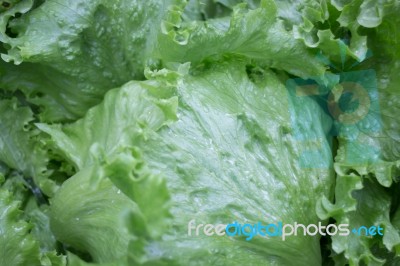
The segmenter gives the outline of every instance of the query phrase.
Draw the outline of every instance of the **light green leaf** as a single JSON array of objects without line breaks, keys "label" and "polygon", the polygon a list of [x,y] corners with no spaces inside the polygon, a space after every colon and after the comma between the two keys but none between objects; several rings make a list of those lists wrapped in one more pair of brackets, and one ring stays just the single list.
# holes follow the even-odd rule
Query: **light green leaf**
[{"label": "light green leaf", "polygon": [[[185,75],[178,79],[175,92],[179,99],[176,122],[165,123],[167,116],[156,107],[154,100],[149,101],[145,87],[154,92],[152,81],[140,83],[129,83],[120,89],[108,93],[103,104],[91,110],[85,118],[69,126],[59,127],[39,126],[51,135],[57,148],[81,167],[95,161],[88,159],[87,147],[94,145],[93,152],[115,167],[105,169],[104,176],[111,175],[111,180],[136,202],[144,215],[155,217],[151,211],[146,214],[145,206],[151,206],[157,200],[145,195],[166,194],[157,189],[146,189],[147,185],[134,182],[135,170],[130,175],[128,169],[135,168],[136,162],[130,155],[116,152],[129,144],[139,151],[145,165],[153,175],[164,177],[171,197],[172,224],[163,234],[162,242],[153,237],[146,241],[142,238],[132,240],[129,246],[130,263],[154,265],[165,262],[169,265],[240,265],[244,263],[256,265],[269,261],[281,265],[289,265],[294,260],[300,265],[320,264],[321,257],[318,237],[297,236],[283,241],[279,238],[258,237],[249,242],[243,238],[187,236],[187,223],[194,218],[199,223],[230,223],[236,220],[245,223],[265,222],[305,223],[318,223],[315,207],[318,199],[323,196],[331,199],[332,170],[330,146],[326,136],[330,124],[314,123],[312,131],[295,131],[294,127],[306,129],[311,121],[325,121],[321,117],[327,119],[318,105],[306,97],[295,103],[303,106],[298,125],[293,125],[289,109],[291,100],[284,86],[274,73],[265,69],[257,76],[247,77],[245,61],[218,61],[192,75]],[[68,228],[68,232],[57,232],[62,238],[74,235],[86,235],[74,240],[74,246],[94,238],[98,243],[101,233],[88,228],[86,233],[80,231],[79,221],[69,224],[59,210],[66,200],[74,206],[70,211],[88,212],[76,206],[89,206],[98,193],[94,187],[90,195],[80,192],[79,202],[71,196],[81,182],[71,180],[92,174],[82,172],[65,183],[65,187],[59,191],[54,216],[59,222],[54,228]],[[315,158],[306,152],[313,152],[309,137],[319,146],[321,164],[315,168],[307,166]],[[127,219],[132,221],[132,234],[136,236],[143,225],[134,214]],[[95,127],[108,126],[107,137],[97,133]],[[154,219],[148,221],[150,230],[158,230]],[[148,203],[140,207],[140,198],[135,198],[135,193]],[[96,250],[91,250],[95,258],[99,257]],[[138,125],[145,125],[139,135]],[[67,217],[80,217],[78,213]],[[125,180],[132,185],[124,185]],[[94,233],[90,238],[87,232]],[[110,212],[107,207],[103,212]],[[145,182],[153,182],[151,178]]]},{"label": "light green leaf", "polygon": [[[96,157],[104,156],[104,159],[118,152],[120,148],[128,147],[134,144],[136,139],[145,138],[150,131],[154,131],[176,119],[177,98],[172,96],[171,85],[167,81],[145,81],[143,82],[130,82],[126,84],[119,89],[112,90],[107,94],[103,103],[90,110],[84,118],[73,124],[64,126],[56,125],[36,124],[40,129],[49,134],[55,139],[55,145],[58,150],[79,169],[92,164],[96,161]],[[101,147],[104,154],[99,154],[94,144]],[[119,108],[115,109],[118,102]],[[173,77],[170,82],[174,82]]]},{"label": "light green leaf", "polygon": [[[28,266],[35,265],[50,265],[59,266],[66,265],[65,257],[57,255],[55,251],[41,250],[40,239],[36,239],[37,233],[31,233],[31,230],[36,231],[37,228],[35,223],[29,223],[23,219],[22,220],[21,202],[14,200],[13,195],[6,189],[0,186],[0,256],[0,264],[3,265]],[[47,232],[41,232],[42,234]]]},{"label": "light green leaf", "polygon": [[[391,222],[389,214],[391,202],[391,195],[373,179],[365,178],[363,182],[360,176],[352,175],[347,175],[343,176],[338,176],[337,180],[335,196],[337,200],[335,204],[332,204],[327,201],[322,201],[318,213],[321,218],[325,218],[330,217],[334,218],[337,224],[349,224],[350,235],[346,236],[336,235],[332,236],[332,249],[338,254],[343,253],[344,257],[349,261],[350,265],[359,265],[363,262],[367,265],[384,265],[385,259],[390,251],[394,251],[393,248],[400,245],[400,236],[398,232]],[[382,227],[383,237],[378,235],[372,236],[367,236],[364,228],[358,231],[361,226],[368,228],[372,226],[377,226]],[[383,258],[376,254],[375,247],[380,245],[381,242],[384,246],[387,252],[382,254]],[[361,232],[360,236],[351,231],[354,230]]]},{"label": "light green leaf", "polygon": [[[56,1],[50,0],[43,3],[29,12],[17,18],[11,19],[9,13],[24,13],[15,7],[0,15],[3,21],[0,25],[0,40],[5,44],[6,50],[1,57],[6,61],[22,65],[16,66],[3,63],[0,69],[2,73],[0,81],[0,87],[12,90],[21,89],[27,96],[28,100],[44,109],[40,116],[43,121],[54,121],[74,119],[83,115],[87,109],[99,102],[106,91],[133,79],[143,79],[143,71],[148,57],[146,52],[159,28],[160,21],[168,1],[146,1],[142,2],[122,0],[112,2],[103,0],[91,1]],[[33,1],[23,1],[19,4],[25,3]],[[9,36],[10,32],[16,36]],[[6,31],[7,24],[10,29]]]},{"label": "light green leaf", "polygon": [[[162,31],[158,37],[158,42],[154,52],[154,57],[160,59],[164,62],[179,62],[184,63],[189,61],[196,65],[209,57],[232,56],[247,57],[266,65],[303,77],[318,76],[324,73],[324,65],[315,58],[313,51],[307,49],[302,42],[293,39],[292,32],[285,29],[283,23],[277,19],[277,7],[273,1],[263,1],[259,8],[252,10],[246,9],[244,4],[236,6],[230,19],[216,19],[203,22],[199,21],[182,21],[181,17],[184,7],[176,6],[169,11],[167,19],[163,21]],[[302,67],[307,61],[307,68]]]},{"label": "light green leaf", "polygon": [[[135,145],[148,137],[148,135],[176,119],[177,98],[172,95],[171,87],[179,74],[174,72],[146,73],[161,81],[129,82],[119,89],[110,91],[102,104],[91,109],[84,118],[68,126],[38,124],[39,128],[53,136],[55,148],[68,159],[72,161],[80,171],[64,183],[51,202],[51,228],[58,239],[83,252],[90,254],[94,261],[100,263],[116,263],[120,261],[127,261],[129,255],[130,259],[140,262],[147,240],[159,238],[168,225],[169,215],[169,195],[162,175],[154,175],[147,167]],[[127,252],[130,245],[136,248],[131,252]]]},{"label": "light green leaf", "polygon": [[17,99],[13,98],[14,99],[0,100],[0,161],[4,162],[7,166],[20,172],[26,177],[33,178],[34,182],[42,189],[45,194],[52,195],[57,189],[58,185],[48,177],[54,172],[48,168],[48,163],[50,159],[50,155],[43,146],[41,132],[33,125],[34,117],[33,113],[28,106],[21,106]]}]

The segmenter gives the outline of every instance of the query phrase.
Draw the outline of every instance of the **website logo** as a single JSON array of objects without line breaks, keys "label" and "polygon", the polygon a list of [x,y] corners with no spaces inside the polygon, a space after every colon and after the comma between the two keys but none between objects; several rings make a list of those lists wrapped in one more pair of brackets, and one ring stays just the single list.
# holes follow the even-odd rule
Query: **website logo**
[{"label": "website logo", "polygon": [[198,236],[202,235],[209,236],[221,236],[238,237],[243,236],[247,242],[257,236],[264,237],[280,237],[283,242],[290,236],[318,236],[334,235],[347,236],[351,234],[362,236],[383,236],[383,228],[379,226],[361,226],[350,229],[349,224],[332,224],[324,225],[321,221],[316,224],[311,224],[305,225],[300,223],[286,224],[282,222],[264,224],[260,222],[253,224],[247,223],[243,224],[236,221],[229,224],[205,224],[201,223],[197,224],[194,218],[188,222],[188,236]]},{"label": "website logo", "polygon": [[[326,154],[320,144],[321,139],[325,139],[330,136],[337,136],[346,141],[346,146],[343,151],[344,163],[349,163],[355,165],[360,165],[377,161],[380,153],[380,148],[369,142],[367,138],[381,133],[382,125],[380,113],[376,74],[373,69],[361,70],[351,70],[354,65],[347,70],[342,70],[332,65],[332,69],[338,73],[328,73],[324,76],[307,79],[295,78],[287,80],[286,85],[289,97],[291,122],[295,139],[304,143],[306,148],[302,151],[299,161],[300,166],[304,168],[323,168],[328,167],[326,160],[320,160],[321,156]],[[312,121],[303,118],[314,116],[318,108],[324,117],[320,120],[328,127],[327,132],[314,130],[311,134],[308,129],[312,126]],[[362,156],[354,156],[355,153],[364,155]]]}]

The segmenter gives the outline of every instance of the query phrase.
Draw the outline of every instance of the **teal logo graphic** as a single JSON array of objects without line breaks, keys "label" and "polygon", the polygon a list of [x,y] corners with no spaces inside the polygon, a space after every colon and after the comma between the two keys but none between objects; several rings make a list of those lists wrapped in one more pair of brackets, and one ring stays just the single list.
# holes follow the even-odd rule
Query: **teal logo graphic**
[{"label": "teal logo graphic", "polygon": [[[345,163],[359,164],[371,163],[378,160],[380,149],[371,142],[371,137],[378,135],[382,131],[376,75],[374,69],[360,70],[351,70],[358,65],[354,65],[345,70],[332,66],[336,73],[329,73],[324,76],[306,80],[299,78],[290,79],[286,83],[289,97],[291,121],[295,139],[304,142],[308,148],[303,151],[299,159],[300,167],[313,168],[328,167],[325,159],[328,155],[326,150],[322,150],[321,140],[331,139],[333,137],[337,137],[346,142],[346,149],[341,151],[344,156]],[[308,133],[306,129],[314,128],[312,117],[318,115],[318,119],[323,121],[323,129],[316,128],[312,133]]]}]

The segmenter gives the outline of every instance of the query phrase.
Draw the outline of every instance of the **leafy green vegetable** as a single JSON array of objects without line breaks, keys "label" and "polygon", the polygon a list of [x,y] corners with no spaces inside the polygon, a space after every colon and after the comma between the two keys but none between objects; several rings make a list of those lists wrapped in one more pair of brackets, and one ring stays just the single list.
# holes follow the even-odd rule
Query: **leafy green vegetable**
[{"label": "leafy green vegetable", "polygon": [[1,252],[0,261],[1,265],[66,265],[66,261],[64,256],[58,256],[55,251],[55,242],[51,241],[50,245],[43,246],[46,241],[43,237],[47,234],[47,238],[52,238],[52,233],[48,230],[43,230],[43,225],[45,228],[48,223],[48,217],[38,208],[31,212],[26,210],[29,216],[35,216],[43,222],[40,226],[38,220],[32,219],[32,223],[27,222],[22,216],[21,205],[21,201],[16,199],[7,188],[16,186],[4,184],[0,187],[0,223],[1,231],[0,240]]},{"label": "leafy green vegetable", "polygon": [[[368,264],[374,264],[383,265],[386,258],[397,256],[400,243],[398,228],[395,223],[391,221],[391,208],[397,208],[392,195],[384,187],[394,187],[394,192],[398,185],[392,183],[398,181],[400,163],[398,153],[398,131],[399,119],[393,116],[399,108],[398,87],[399,81],[395,70],[399,68],[400,56],[398,49],[400,42],[399,36],[395,25],[399,25],[400,21],[396,15],[400,9],[398,4],[393,11],[387,13],[380,27],[370,33],[368,40],[373,54],[377,54],[356,68],[361,69],[372,66],[376,69],[377,81],[376,96],[380,103],[380,109],[376,111],[374,116],[366,118],[364,123],[359,126],[350,136],[339,138],[339,148],[335,166],[338,174],[335,198],[344,200],[338,205],[339,199],[333,207],[330,203],[324,203],[323,217],[332,216],[338,221],[346,221],[357,224],[369,224],[382,225],[386,232],[382,240],[354,237],[346,244],[343,239],[333,239],[333,250],[337,253],[344,252],[344,257],[354,265],[359,265],[361,260]],[[384,246],[380,251],[376,253],[376,246]],[[347,176],[351,171],[355,171],[356,175]],[[365,184],[362,190],[361,183]],[[354,198],[349,197],[352,194]]]},{"label": "leafy green vegetable", "polygon": [[[264,1],[259,9],[248,10],[242,5],[235,6],[231,19],[222,18],[203,22],[199,21],[183,22],[180,17],[182,10],[178,5],[168,13],[168,20],[164,20],[155,51],[155,57],[168,62],[185,62],[189,61],[196,64],[209,57],[228,55],[244,56],[255,60],[274,68],[286,70],[290,73],[304,77],[322,75],[325,67],[315,58],[314,54],[298,41],[294,40],[291,35],[284,28],[282,24],[277,18],[277,11],[274,1]],[[307,68],[301,67],[305,62],[309,63]]]},{"label": "leafy green vegetable", "polygon": [[[186,225],[193,217],[206,218],[212,223],[225,223],[238,219],[254,222],[261,216],[263,220],[272,219],[308,223],[317,222],[318,218],[310,215],[318,198],[323,195],[330,197],[329,185],[332,181],[332,172],[329,166],[313,169],[302,168],[298,158],[308,145],[295,139],[291,130],[288,97],[283,85],[273,72],[266,70],[261,78],[253,83],[247,76],[245,62],[235,61],[218,62],[198,75],[184,75],[178,81],[176,91],[180,104],[177,115],[180,120],[165,127],[165,114],[173,113],[170,108],[172,98],[168,101],[149,101],[147,95],[154,90],[153,86],[143,89],[137,84],[129,84],[106,95],[104,103],[88,112],[88,116],[74,124],[61,128],[57,126],[50,127],[38,126],[51,134],[58,148],[79,166],[92,163],[81,161],[92,156],[85,152],[99,146],[106,150],[94,153],[106,158],[126,146],[136,145],[143,153],[144,161],[153,172],[165,178],[171,195],[174,230],[168,241],[149,243],[151,248],[164,255],[156,259],[170,259],[180,265],[188,264],[195,257],[200,265],[208,264],[243,263],[247,252],[254,252],[251,264],[261,263],[266,258],[272,258],[279,263],[287,264],[301,253],[308,252],[305,261],[320,262],[318,238],[301,237],[283,242],[279,239],[268,239],[258,240],[264,249],[253,248],[245,241],[185,238]],[[331,156],[324,125],[315,125],[315,131],[305,133],[304,138],[315,138],[324,152],[323,159],[329,162]],[[301,127],[324,115],[317,104],[305,98],[308,103],[304,109]],[[55,227],[62,228],[69,227],[69,220],[80,215],[64,213],[67,217],[57,213],[63,223]],[[118,177],[108,176],[118,186],[126,174],[120,173]],[[76,185],[64,186],[62,190],[76,193]],[[106,132],[96,127],[108,126],[107,136],[95,132]],[[291,255],[281,253],[286,247],[294,251]],[[202,257],[209,252],[219,255],[215,257]],[[310,189],[306,198],[300,188]],[[63,199],[72,198],[61,193],[57,195]],[[152,260],[154,255],[146,254],[146,260]],[[123,192],[130,195],[126,187],[120,186]],[[305,243],[309,246],[307,250],[299,248]],[[97,198],[91,196],[90,201],[98,202]],[[59,237],[72,234],[64,231]],[[269,205],[268,214],[262,209]],[[126,126],[113,126],[114,123],[120,123]],[[186,257],[181,255],[181,249],[185,250]],[[105,204],[111,200],[103,197]],[[70,209],[79,210],[73,204]],[[145,205],[151,208],[149,200]],[[153,73],[157,78],[160,73]],[[89,202],[83,206],[90,206]]]},{"label": "leafy green vegetable", "polygon": [[[146,47],[153,42],[155,33],[152,24],[158,22],[164,11],[164,3],[159,1],[146,1],[139,3],[135,1],[76,1],[72,3],[68,1],[45,1],[44,3],[18,18],[10,19],[10,15],[14,16],[22,10],[16,6],[1,15],[2,19],[0,39],[5,45],[7,51],[2,54],[4,61],[22,64],[18,67],[3,63],[0,69],[2,73],[0,84],[5,89],[14,90],[18,89],[25,92],[29,101],[40,106],[44,109],[40,116],[44,121],[54,121],[76,118],[83,115],[88,108],[98,103],[105,92],[132,79],[142,79],[144,66],[147,59]],[[22,1],[26,5],[29,1]]]},{"label": "leafy green vegetable", "polygon": [[50,159],[49,155],[44,148],[41,142],[40,131],[33,125],[34,117],[30,108],[26,106],[21,106],[15,98],[13,99],[0,100],[0,115],[2,123],[0,125],[0,160],[10,167],[19,171],[28,177],[33,178],[37,184],[45,193],[50,195],[54,193],[58,186],[56,183],[48,178],[52,174],[52,170],[47,168],[47,164]]},{"label": "leafy green vegetable", "polygon": [[[150,265],[398,265],[400,248],[400,198],[398,194],[400,169],[399,107],[400,33],[400,1],[322,0],[291,1],[273,0],[223,0],[103,1],[26,0],[0,1],[0,265],[75,265],[79,266]],[[206,235],[199,232],[198,226],[235,223],[252,224],[348,225],[349,234],[298,234],[286,237],[263,235]],[[357,228],[372,226],[383,229],[384,234],[366,235],[358,234]]]}]

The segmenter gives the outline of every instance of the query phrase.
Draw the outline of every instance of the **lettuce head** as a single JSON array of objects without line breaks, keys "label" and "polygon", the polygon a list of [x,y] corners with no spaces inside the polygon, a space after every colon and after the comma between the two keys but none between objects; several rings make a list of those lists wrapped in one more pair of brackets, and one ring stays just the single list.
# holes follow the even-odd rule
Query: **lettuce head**
[{"label": "lettuce head", "polygon": [[[399,195],[400,155],[400,81],[398,73],[400,69],[400,2],[394,0],[348,1],[216,0],[109,1],[22,0],[0,2],[0,265],[120,266],[131,265],[275,265],[279,266],[360,265],[400,265],[400,199]],[[287,225],[348,227],[348,234],[302,233],[284,236],[281,229]],[[262,224],[274,225],[274,234],[255,231]],[[365,227],[367,233],[361,234],[356,229]],[[374,228],[383,234],[371,233]]]}]

